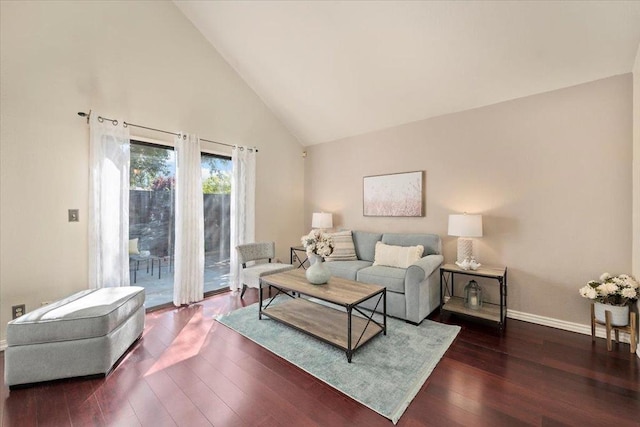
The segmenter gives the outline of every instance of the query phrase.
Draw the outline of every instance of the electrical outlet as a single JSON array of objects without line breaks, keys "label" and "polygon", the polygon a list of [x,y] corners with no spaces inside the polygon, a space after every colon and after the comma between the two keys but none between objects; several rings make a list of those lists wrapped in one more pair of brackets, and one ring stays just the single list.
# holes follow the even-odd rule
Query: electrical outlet
[{"label": "electrical outlet", "polygon": [[22,305],[18,305],[12,306],[12,319],[15,319],[25,314],[26,307],[25,304],[20,304]]},{"label": "electrical outlet", "polygon": [[79,209],[69,209],[68,212],[68,221],[71,222],[79,222]]}]

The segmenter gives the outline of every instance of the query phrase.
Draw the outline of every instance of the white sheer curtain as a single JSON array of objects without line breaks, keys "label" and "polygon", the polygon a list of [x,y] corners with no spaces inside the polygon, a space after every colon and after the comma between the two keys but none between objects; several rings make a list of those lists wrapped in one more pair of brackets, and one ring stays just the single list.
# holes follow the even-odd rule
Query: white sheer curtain
[{"label": "white sheer curtain", "polygon": [[176,306],[192,303],[202,300],[204,296],[204,223],[200,139],[194,135],[187,135],[185,139],[179,135],[175,139],[176,161],[176,181],[175,198],[176,202],[175,227],[175,260],[174,293],[173,301]]},{"label": "white sheer curtain", "polygon": [[106,121],[102,122],[98,120],[99,115],[95,113],[90,116],[90,154],[89,211],[88,215],[89,229],[89,288],[94,289],[106,287],[129,286],[129,257],[128,248],[129,226],[129,176],[130,154],[129,130],[119,122]]},{"label": "white sheer curtain", "polygon": [[239,280],[241,266],[238,262],[236,246],[240,244],[254,242],[255,236],[255,180],[256,155],[254,150],[236,146],[232,152],[232,184],[230,218],[231,247],[230,268],[231,277],[230,288],[235,294],[242,286]]}]

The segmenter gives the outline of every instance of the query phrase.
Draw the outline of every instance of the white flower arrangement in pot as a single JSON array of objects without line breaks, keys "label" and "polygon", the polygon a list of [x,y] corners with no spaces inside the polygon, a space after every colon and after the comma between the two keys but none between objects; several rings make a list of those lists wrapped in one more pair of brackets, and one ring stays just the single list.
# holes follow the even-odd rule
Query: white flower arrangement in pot
[{"label": "white flower arrangement in pot", "polygon": [[592,280],[579,290],[581,296],[608,305],[623,306],[628,305],[637,300],[639,284],[633,277],[625,274],[616,276],[612,276],[608,273],[604,273],[599,280]]},{"label": "white flower arrangement in pot", "polygon": [[640,291],[638,282],[631,276],[624,274],[613,276],[608,273],[603,273],[598,280],[591,280],[583,287],[579,289],[580,295],[595,302],[595,315],[597,320],[604,322],[605,319],[604,310],[611,311],[614,317],[613,324],[617,326],[623,326],[627,324],[628,320],[630,304],[637,300]]},{"label": "white flower arrangement in pot", "polygon": [[307,279],[311,284],[318,285],[324,284],[328,282],[330,278],[330,272],[323,262],[323,258],[332,254],[334,247],[333,238],[326,233],[318,229],[314,229],[309,234],[302,237],[301,241],[305,249],[311,263],[310,267],[306,270],[305,275]]},{"label": "white flower arrangement in pot", "polygon": [[324,258],[330,255],[333,251],[334,247],[333,238],[328,234],[318,229],[313,229],[308,235],[302,236],[301,241],[306,250],[307,256],[316,255]]}]

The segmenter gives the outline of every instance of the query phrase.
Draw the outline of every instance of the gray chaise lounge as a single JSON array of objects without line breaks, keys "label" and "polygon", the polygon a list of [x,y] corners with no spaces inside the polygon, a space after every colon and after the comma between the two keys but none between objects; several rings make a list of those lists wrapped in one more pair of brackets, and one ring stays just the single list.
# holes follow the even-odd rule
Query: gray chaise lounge
[{"label": "gray chaise lounge", "polygon": [[83,291],[30,312],[8,323],[7,328],[7,347],[5,351],[5,384],[11,387],[38,382],[66,378],[100,374],[107,375],[125,352],[141,335],[144,329],[145,313],[144,304],[145,296],[143,287],[130,286]]}]

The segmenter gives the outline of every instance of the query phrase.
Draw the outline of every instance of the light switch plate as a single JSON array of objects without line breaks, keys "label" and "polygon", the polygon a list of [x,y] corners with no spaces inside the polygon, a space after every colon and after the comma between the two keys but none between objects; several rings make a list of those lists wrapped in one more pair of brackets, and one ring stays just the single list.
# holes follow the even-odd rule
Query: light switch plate
[{"label": "light switch plate", "polygon": [[71,222],[79,222],[79,209],[69,209],[68,212],[68,221]]}]

